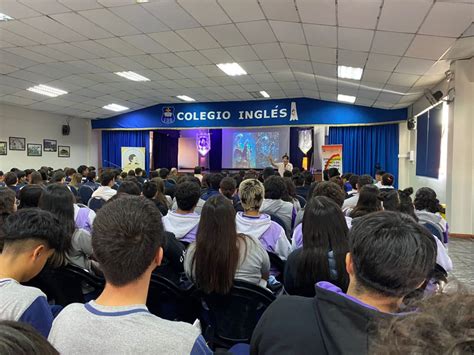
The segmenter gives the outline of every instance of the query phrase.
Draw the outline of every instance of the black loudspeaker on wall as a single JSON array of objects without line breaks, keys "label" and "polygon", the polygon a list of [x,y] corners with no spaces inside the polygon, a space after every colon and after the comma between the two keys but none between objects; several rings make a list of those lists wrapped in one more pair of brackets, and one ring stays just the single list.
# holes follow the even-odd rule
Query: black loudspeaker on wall
[{"label": "black loudspeaker on wall", "polygon": [[62,125],[62,133],[65,137],[66,136],[70,134],[70,126],[68,125]]},{"label": "black loudspeaker on wall", "polygon": [[408,130],[414,130],[416,127],[416,119],[415,117],[411,117],[409,118],[408,118],[407,122],[407,126]]}]

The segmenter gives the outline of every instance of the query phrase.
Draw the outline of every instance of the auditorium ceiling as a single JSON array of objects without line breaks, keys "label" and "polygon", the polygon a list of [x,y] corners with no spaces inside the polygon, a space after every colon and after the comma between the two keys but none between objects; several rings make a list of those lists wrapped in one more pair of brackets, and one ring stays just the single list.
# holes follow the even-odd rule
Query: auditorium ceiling
[{"label": "auditorium ceiling", "polygon": [[[161,103],[184,102],[176,97],[185,94],[198,102],[264,99],[254,93],[266,91],[271,99],[302,97],[336,101],[338,94],[356,96],[356,105],[393,109],[406,107],[423,95],[423,91],[444,79],[451,59],[471,57],[474,49],[473,25],[474,1],[391,0],[148,0],[0,0],[0,12],[12,18],[0,23],[0,102],[77,117],[98,118],[113,116],[116,112],[105,110],[103,106],[114,103],[135,110]],[[337,68],[341,65],[364,69],[361,80],[339,79]],[[41,84],[60,89],[68,93],[57,97],[44,96],[26,89]],[[248,74],[229,77],[215,64],[237,62]],[[150,79],[144,82],[131,81],[114,73],[132,71]]]}]

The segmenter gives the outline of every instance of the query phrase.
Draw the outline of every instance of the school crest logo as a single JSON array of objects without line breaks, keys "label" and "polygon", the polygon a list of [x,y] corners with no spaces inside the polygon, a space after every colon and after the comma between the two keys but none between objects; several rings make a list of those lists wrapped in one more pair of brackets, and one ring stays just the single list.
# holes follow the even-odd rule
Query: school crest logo
[{"label": "school crest logo", "polygon": [[174,107],[171,107],[167,106],[165,107],[164,108],[163,106],[161,119],[162,123],[167,124],[171,124],[175,122]]}]

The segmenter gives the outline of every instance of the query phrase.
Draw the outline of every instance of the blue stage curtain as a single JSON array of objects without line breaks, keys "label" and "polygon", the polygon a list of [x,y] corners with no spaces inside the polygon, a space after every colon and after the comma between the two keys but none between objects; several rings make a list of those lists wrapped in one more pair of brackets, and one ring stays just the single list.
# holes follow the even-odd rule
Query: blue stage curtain
[{"label": "blue stage curtain", "polygon": [[386,125],[337,127],[330,127],[329,131],[328,144],[343,144],[343,173],[368,174],[375,176],[376,164],[380,165],[380,168],[394,175],[395,179],[394,187],[398,187],[398,164],[399,142],[399,124],[390,124]]},{"label": "blue stage curtain", "polygon": [[211,140],[211,149],[209,153],[209,169],[212,171],[222,171],[222,129],[209,129]]},{"label": "blue stage curtain", "polygon": [[[303,152],[299,149],[299,132],[303,130],[307,130],[311,128],[305,127],[290,127],[290,151],[288,152],[290,157],[290,161],[294,167],[302,168],[302,161],[304,156],[305,156]],[[308,161],[308,170],[310,167],[312,154],[313,154],[313,147],[307,153]],[[311,127],[312,135],[313,138],[313,129]],[[313,146],[314,148],[314,139],[313,141]]]},{"label": "blue stage curtain", "polygon": [[145,170],[149,171],[150,164],[149,157],[150,146],[149,131],[102,131],[102,167],[112,167],[117,168],[121,167],[121,147],[145,147]]},{"label": "blue stage curtain", "polygon": [[170,169],[178,166],[178,147],[180,130],[154,130],[153,133],[153,165],[155,169],[162,168],[166,168]]}]

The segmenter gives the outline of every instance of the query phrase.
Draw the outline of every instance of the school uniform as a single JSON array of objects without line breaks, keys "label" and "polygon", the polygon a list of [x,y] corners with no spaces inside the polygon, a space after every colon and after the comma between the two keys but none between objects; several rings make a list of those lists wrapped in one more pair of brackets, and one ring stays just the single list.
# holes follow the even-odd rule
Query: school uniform
[{"label": "school uniform", "polygon": [[[206,201],[205,201],[200,198],[197,203],[197,204],[194,209],[194,213],[200,215],[203,207]],[[178,208],[176,199],[173,199],[172,202],[171,209],[172,211],[176,211]],[[167,200],[168,198],[170,196],[167,196]]]},{"label": "school uniform", "polygon": [[161,263],[153,272],[153,274],[161,275],[171,281],[177,285],[180,283],[180,277],[184,270],[183,262],[184,262],[185,251],[185,247],[182,243],[178,241],[172,233],[166,231],[164,236],[165,242],[163,248],[163,258]]},{"label": "school uniform", "polygon": [[92,272],[92,262],[90,259],[93,253],[92,246],[92,239],[90,234],[86,230],[80,229],[76,229],[72,237],[71,242],[71,248],[68,252],[67,257],[68,261],[72,264]]},{"label": "school uniform", "polygon": [[260,209],[260,213],[265,213],[270,215],[274,215],[280,218],[284,222],[285,226],[285,231],[288,237],[291,236],[291,232],[296,216],[296,210],[294,207],[293,203],[284,201],[280,199],[264,199],[264,200]]},{"label": "school uniform", "polygon": [[117,194],[117,190],[110,188],[112,187],[106,186],[101,186],[95,190],[92,195],[91,198],[93,198],[97,197],[107,201],[111,198]]},{"label": "school uniform", "polygon": [[195,241],[200,217],[197,213],[179,214],[174,211],[169,211],[162,219],[165,230],[174,234],[177,239],[182,242],[190,243]]},{"label": "school uniform", "polygon": [[10,278],[4,278],[0,280],[0,320],[9,320],[27,323],[34,327],[43,336],[47,337],[50,331],[53,320],[53,316],[45,294],[39,289],[22,285],[15,280]]},{"label": "school uniform", "polygon": [[307,200],[309,200],[308,195],[307,197],[309,190],[310,186],[306,185],[302,186],[297,186],[296,189],[296,194],[306,199]]},{"label": "school uniform", "polygon": [[211,197],[217,195],[218,195],[221,193],[217,190],[209,188],[201,195],[201,199],[205,201],[206,201]]},{"label": "school uniform", "polygon": [[76,204],[74,204],[74,217],[76,228],[81,229],[83,229],[90,233],[91,233],[92,229],[93,222],[96,216],[96,213],[92,210],[87,207],[80,207]]}]

